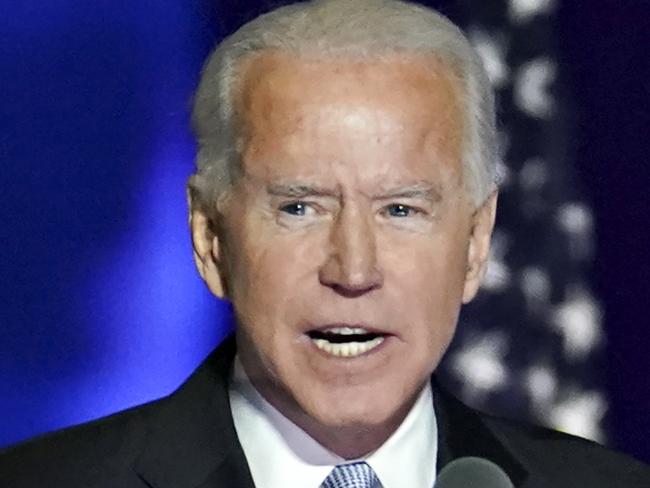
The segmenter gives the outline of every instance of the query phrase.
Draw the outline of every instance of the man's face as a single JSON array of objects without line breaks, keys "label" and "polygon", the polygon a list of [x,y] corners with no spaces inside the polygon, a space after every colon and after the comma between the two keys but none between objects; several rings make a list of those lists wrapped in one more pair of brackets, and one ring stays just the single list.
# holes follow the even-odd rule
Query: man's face
[{"label": "man's face", "polygon": [[491,198],[488,210],[476,212],[463,186],[461,155],[462,111],[447,68],[423,57],[389,58],[384,61],[319,60],[311,61],[269,52],[245,63],[237,101],[241,138],[239,142],[243,173],[217,217],[222,233],[211,242],[208,259],[217,267],[204,267],[203,273],[218,273],[236,310],[238,350],[246,371],[263,395],[282,410],[299,412],[325,426],[374,426],[402,417],[438,363],[452,338],[461,302],[473,298],[485,260],[495,201]]}]

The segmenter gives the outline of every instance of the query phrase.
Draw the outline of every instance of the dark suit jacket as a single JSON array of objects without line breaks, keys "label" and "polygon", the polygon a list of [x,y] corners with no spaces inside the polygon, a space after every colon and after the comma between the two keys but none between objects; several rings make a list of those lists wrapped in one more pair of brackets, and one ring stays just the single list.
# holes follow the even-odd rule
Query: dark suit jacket
[{"label": "dark suit jacket", "polygon": [[[89,423],[42,437],[7,450],[0,455],[0,488],[42,487],[181,488],[252,488],[253,484],[246,460],[236,435],[229,407],[227,381],[235,350],[234,340],[228,340],[218,348],[178,390],[166,398]],[[484,415],[469,408],[434,385],[435,410],[439,428],[438,469],[456,457],[477,456],[489,459],[504,468],[517,488],[650,488],[650,467],[588,441],[544,429],[518,424]]]}]

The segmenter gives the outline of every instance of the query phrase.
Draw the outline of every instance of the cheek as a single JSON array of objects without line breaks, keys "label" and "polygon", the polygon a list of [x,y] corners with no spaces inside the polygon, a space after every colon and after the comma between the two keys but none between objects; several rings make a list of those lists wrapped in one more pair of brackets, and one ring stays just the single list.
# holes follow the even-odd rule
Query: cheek
[{"label": "cheek", "polygon": [[238,247],[233,260],[232,275],[234,279],[231,298],[238,312],[245,313],[248,320],[254,323],[280,323],[300,314],[300,310],[309,302],[307,295],[317,282],[317,272],[319,255],[323,248],[318,236],[311,234],[297,235],[279,232],[266,229],[272,225],[257,222],[243,228],[237,237]]},{"label": "cheek", "polygon": [[388,253],[386,270],[390,270],[391,276],[386,276],[388,283],[393,282],[393,291],[399,295],[394,302],[400,304],[400,313],[402,317],[410,317],[409,322],[412,326],[413,337],[423,335],[439,337],[453,333],[459,310],[463,291],[466,266],[466,247],[456,239],[444,237],[425,240],[417,245],[411,242],[408,253]]}]

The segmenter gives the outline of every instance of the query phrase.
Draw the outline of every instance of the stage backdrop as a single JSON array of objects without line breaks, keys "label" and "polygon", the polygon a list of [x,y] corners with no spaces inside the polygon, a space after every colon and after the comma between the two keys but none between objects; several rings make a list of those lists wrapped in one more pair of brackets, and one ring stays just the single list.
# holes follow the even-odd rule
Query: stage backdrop
[{"label": "stage backdrop", "polygon": [[[190,102],[203,59],[218,39],[276,2],[153,0],[149,2],[56,0],[7,3],[0,21],[2,75],[0,233],[2,239],[0,301],[0,446],[51,430],[91,419],[167,394],[180,383],[232,327],[230,307],[208,295],[193,268],[187,224],[184,184],[192,169],[194,149],[188,123]],[[464,311],[456,339],[440,370],[446,382],[469,403],[496,413],[531,420],[608,443],[650,461],[650,447],[644,433],[650,432],[647,338],[644,315],[648,261],[642,243],[648,244],[645,214],[650,208],[644,185],[650,181],[644,165],[647,112],[639,109],[650,68],[639,47],[647,37],[642,5],[616,9],[603,0],[563,3],[549,0],[430,1],[464,26],[483,58],[499,98],[502,154],[500,210],[487,280],[478,300]]]}]

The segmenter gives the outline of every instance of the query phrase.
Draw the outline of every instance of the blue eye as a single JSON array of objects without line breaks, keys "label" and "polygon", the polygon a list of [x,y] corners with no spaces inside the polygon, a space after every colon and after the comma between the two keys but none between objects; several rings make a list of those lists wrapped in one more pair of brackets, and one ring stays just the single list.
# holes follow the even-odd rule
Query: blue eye
[{"label": "blue eye", "polygon": [[280,207],[280,211],[291,215],[300,216],[305,216],[307,209],[307,204],[300,202],[294,202]]},{"label": "blue eye", "polygon": [[413,213],[414,209],[409,206],[401,204],[394,204],[389,206],[388,207],[388,214],[392,217],[408,217]]}]

